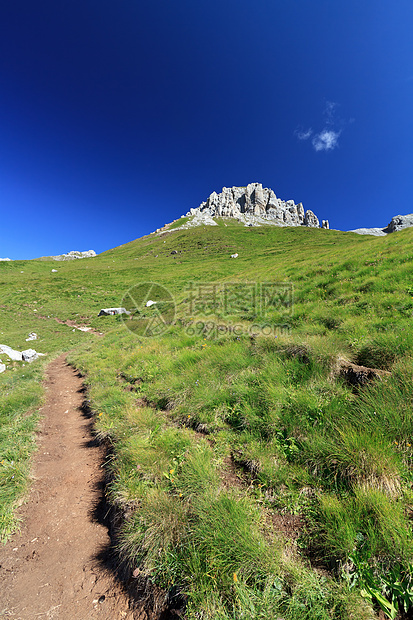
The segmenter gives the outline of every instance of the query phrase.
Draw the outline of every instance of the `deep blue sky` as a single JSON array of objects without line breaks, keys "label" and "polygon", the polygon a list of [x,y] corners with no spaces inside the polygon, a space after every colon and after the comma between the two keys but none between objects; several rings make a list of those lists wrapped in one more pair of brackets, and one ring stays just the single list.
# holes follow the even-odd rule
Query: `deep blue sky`
[{"label": "deep blue sky", "polygon": [[300,201],[333,227],[345,230],[362,226],[385,226],[393,215],[413,212],[413,3],[409,0],[40,0],[16,0],[0,3],[0,155],[1,257],[28,258],[76,249],[101,251],[137,238],[176,218],[223,187],[258,181],[273,189],[280,198]]}]

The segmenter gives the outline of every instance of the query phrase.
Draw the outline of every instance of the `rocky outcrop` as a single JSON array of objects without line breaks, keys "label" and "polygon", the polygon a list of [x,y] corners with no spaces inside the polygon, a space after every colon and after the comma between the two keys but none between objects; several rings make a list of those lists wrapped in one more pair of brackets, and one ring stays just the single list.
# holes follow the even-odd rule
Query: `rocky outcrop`
[{"label": "rocky outcrop", "polygon": [[398,215],[392,218],[391,222],[384,228],[361,228],[348,231],[364,235],[385,236],[390,233],[399,231],[409,227],[413,227],[413,214],[409,214],[405,215]]},{"label": "rocky outcrop", "polygon": [[72,260],[92,257],[96,256],[96,252],[94,250],[91,250],[87,251],[71,251],[65,254],[54,256],[48,257],[50,258],[57,261]]},{"label": "rocky outcrop", "polygon": [[[221,193],[212,192],[208,199],[197,208],[191,209],[186,215],[201,222],[203,218],[208,221],[217,216],[222,217],[233,217],[248,226],[254,225],[271,224],[282,226],[303,226],[319,228],[320,223],[316,215],[311,210],[305,211],[302,203],[295,204],[293,200],[284,201],[278,198],[272,189],[265,188],[259,183],[252,183],[244,187],[223,188]],[[323,220],[322,228],[329,228],[328,220]]]},{"label": "rocky outcrop", "polygon": [[379,228],[360,228],[358,229],[351,230],[348,232],[358,233],[356,234],[365,235],[382,236],[386,236],[386,234],[383,229]]},{"label": "rocky outcrop", "polygon": [[388,225],[384,230],[385,233],[390,233],[398,231],[413,226],[413,214],[409,214],[407,215],[398,215],[392,218],[391,222]]}]

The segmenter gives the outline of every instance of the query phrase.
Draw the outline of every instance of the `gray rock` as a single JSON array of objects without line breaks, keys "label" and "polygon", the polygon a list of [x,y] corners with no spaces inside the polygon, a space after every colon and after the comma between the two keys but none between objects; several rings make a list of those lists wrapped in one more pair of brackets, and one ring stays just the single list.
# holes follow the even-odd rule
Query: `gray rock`
[{"label": "gray rock", "polygon": [[322,220],[322,228],[327,229],[331,228],[329,226],[329,221],[327,220]]},{"label": "gray rock", "polygon": [[45,257],[58,261],[72,260],[79,259],[87,258],[96,256],[96,252],[93,250],[87,251],[71,251],[65,254],[55,256]]},{"label": "gray rock", "polygon": [[12,348],[6,345],[0,345],[0,353],[4,353],[5,354],[13,361],[22,361],[22,353],[18,351],[13,350]]},{"label": "gray rock", "polygon": [[315,214],[310,210],[308,210],[305,214],[304,220],[304,224],[309,227],[319,227],[319,221]]},{"label": "gray rock", "polygon": [[295,204],[294,200],[284,201],[278,198],[272,189],[262,187],[261,183],[251,183],[243,187],[223,188],[221,193],[212,192],[206,201],[202,202],[197,209],[192,208],[186,215],[191,221],[180,227],[182,229],[202,225],[217,225],[212,218],[219,216],[235,218],[246,226],[259,226],[265,224],[271,224],[281,226],[301,226],[320,227],[319,220],[312,211],[305,212],[302,203]]},{"label": "gray rock", "polygon": [[363,235],[385,236],[388,234],[402,230],[409,227],[413,227],[413,214],[409,214],[405,215],[398,215],[392,218],[391,222],[387,226],[383,228],[360,228],[348,231]]},{"label": "gray rock", "polygon": [[27,349],[29,350],[22,351],[21,356],[22,354],[22,360],[26,362],[31,363],[37,359],[38,359],[38,355],[36,351],[32,349]]},{"label": "gray rock", "polygon": [[408,214],[406,215],[398,215],[392,218],[391,222],[388,225],[384,230],[384,232],[389,233],[395,232],[413,226],[413,214]]},{"label": "gray rock", "polygon": [[386,236],[386,232],[384,232],[384,229],[378,228],[358,228],[360,229],[355,229],[348,232],[351,232],[356,233],[362,235],[384,236]]},{"label": "gray rock", "polygon": [[128,314],[126,315],[132,314],[124,308],[122,307],[118,307],[120,308],[111,308],[101,309],[98,315],[99,316],[106,316],[124,314]]}]

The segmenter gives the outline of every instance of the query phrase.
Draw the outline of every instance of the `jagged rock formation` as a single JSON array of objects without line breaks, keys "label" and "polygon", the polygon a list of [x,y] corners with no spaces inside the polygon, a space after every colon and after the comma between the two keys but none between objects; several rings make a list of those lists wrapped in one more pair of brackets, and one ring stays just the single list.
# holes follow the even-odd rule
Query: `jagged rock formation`
[{"label": "jagged rock formation", "polygon": [[352,230],[349,232],[354,232],[358,234],[367,235],[381,236],[385,236],[390,233],[399,231],[409,227],[413,227],[413,214],[408,214],[406,215],[398,215],[393,217],[391,221],[386,227],[382,228],[361,228]]},{"label": "jagged rock formation", "polygon": [[[218,216],[236,218],[248,226],[267,224],[273,224],[281,226],[297,226],[320,227],[320,223],[316,215],[310,210],[305,211],[302,203],[295,204],[293,200],[284,201],[278,198],[272,189],[263,188],[261,183],[251,183],[245,187],[223,188],[221,193],[212,192],[208,199],[195,209],[191,209],[186,215],[193,216],[202,223],[203,218],[208,219]],[[329,228],[328,220],[323,220],[321,226],[325,228]]]},{"label": "jagged rock formation", "polygon": [[391,222],[389,223],[384,232],[389,233],[394,232],[413,226],[413,214],[406,215],[398,215],[392,218]]},{"label": "jagged rock formation", "polygon": [[87,251],[71,251],[65,254],[54,256],[48,257],[51,258],[56,261],[71,260],[92,257],[96,256],[96,252],[94,250],[91,250]]}]

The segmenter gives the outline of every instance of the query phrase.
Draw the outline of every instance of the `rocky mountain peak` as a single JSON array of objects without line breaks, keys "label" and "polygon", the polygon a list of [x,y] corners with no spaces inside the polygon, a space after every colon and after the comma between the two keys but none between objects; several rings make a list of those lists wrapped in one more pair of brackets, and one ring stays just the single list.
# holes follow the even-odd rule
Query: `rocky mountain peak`
[{"label": "rocky mountain peak", "polygon": [[[273,224],[281,226],[297,226],[320,227],[320,222],[316,215],[310,210],[305,211],[302,203],[295,204],[294,200],[285,201],[278,198],[272,189],[262,187],[262,183],[251,183],[243,187],[223,187],[221,193],[212,192],[206,201],[201,203],[199,207],[191,209],[186,215],[195,216],[197,220],[203,216],[210,217],[233,217],[249,226],[265,224]],[[322,228],[329,228],[328,220],[323,220],[321,224]]]}]

